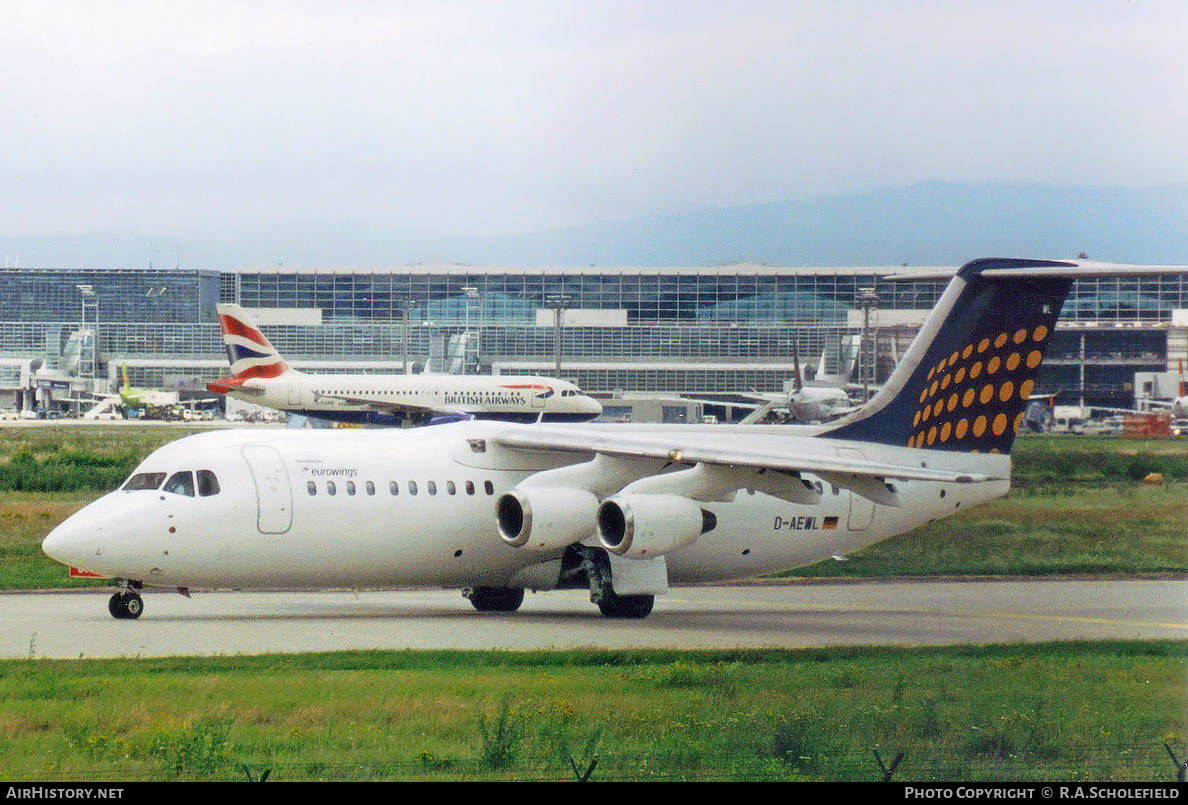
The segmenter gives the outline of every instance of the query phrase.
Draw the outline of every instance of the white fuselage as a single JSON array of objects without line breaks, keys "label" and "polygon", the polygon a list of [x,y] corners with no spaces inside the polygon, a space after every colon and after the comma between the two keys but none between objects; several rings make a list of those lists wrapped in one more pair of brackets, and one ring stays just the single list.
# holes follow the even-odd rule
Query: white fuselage
[{"label": "white fuselage", "polygon": [[[360,587],[393,585],[459,587],[483,584],[548,589],[547,575],[533,572],[561,554],[513,547],[500,540],[495,511],[497,497],[533,473],[587,460],[589,456],[511,450],[494,443],[503,423],[468,421],[415,430],[309,431],[218,431],[184,438],[151,454],[132,476],[206,471],[217,478],[217,494],[182,494],[162,488],[112,492],[73,515],[47,537],[42,547],[52,558],[94,573],[164,587]],[[963,484],[896,480],[900,506],[882,505],[804,474],[822,493],[815,504],[801,505],[740,488],[731,501],[701,504],[718,518],[716,527],[689,545],[666,554],[668,579],[675,584],[746,577],[814,563],[833,555],[854,551],[960,509],[1006,494],[1010,481]],[[889,448],[813,438],[810,428],[683,428],[699,441],[805,453],[833,451],[861,459],[860,451],[887,450],[897,458],[923,457],[931,468],[968,468],[1009,478],[1009,457]],[[627,434],[632,426],[590,425],[573,427],[614,429]]]},{"label": "white fuselage", "polygon": [[385,424],[389,419],[412,412],[450,412],[507,421],[583,422],[593,419],[601,412],[601,405],[570,382],[533,376],[308,374],[290,370],[275,378],[258,378],[250,381],[243,392],[232,388],[227,392],[238,399],[283,411],[350,422]]},{"label": "white fuselage", "polygon": [[802,422],[822,422],[836,417],[842,412],[852,410],[853,404],[846,392],[838,388],[806,386],[789,394],[787,404],[788,409],[794,418]]}]

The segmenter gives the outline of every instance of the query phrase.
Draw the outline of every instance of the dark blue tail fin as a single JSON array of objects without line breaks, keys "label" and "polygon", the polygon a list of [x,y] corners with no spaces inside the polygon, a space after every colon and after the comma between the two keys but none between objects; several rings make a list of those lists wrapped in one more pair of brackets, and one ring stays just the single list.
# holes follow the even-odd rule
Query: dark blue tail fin
[{"label": "dark blue tail fin", "polygon": [[1077,264],[1057,261],[985,259],[967,263],[958,272],[887,383],[866,407],[843,419],[822,436],[928,449],[971,452],[1009,452],[1062,306],[1071,287]]}]

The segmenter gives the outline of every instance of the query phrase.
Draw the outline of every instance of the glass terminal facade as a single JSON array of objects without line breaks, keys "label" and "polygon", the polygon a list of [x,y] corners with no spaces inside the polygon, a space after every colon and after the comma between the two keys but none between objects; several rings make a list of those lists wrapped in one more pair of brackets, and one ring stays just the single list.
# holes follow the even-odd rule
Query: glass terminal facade
[{"label": "glass terminal facade", "polygon": [[[235,301],[257,314],[263,330],[290,364],[313,371],[401,372],[405,358],[418,367],[449,371],[451,354],[462,356],[453,366],[467,372],[554,374],[559,332],[561,373],[590,392],[720,393],[781,390],[798,362],[812,373],[822,358],[829,374],[847,373],[866,320],[866,351],[875,353],[873,383],[884,379],[947,284],[940,279],[887,281],[887,273],[912,274],[914,268],[793,268],[747,265],[700,268],[504,268],[442,265],[380,269],[264,267],[222,272],[188,269],[3,269],[0,273],[0,365],[37,359],[56,367],[71,337],[83,327],[83,286],[94,292],[98,357],[103,374],[114,379],[118,366],[127,366],[131,383],[142,386],[201,385],[227,372],[226,359],[214,310],[215,301]],[[1128,406],[1135,372],[1174,370],[1185,351],[1184,328],[1172,326],[1173,311],[1188,309],[1184,276],[1078,280],[1037,387],[1073,402],[1082,397],[1092,405]],[[556,310],[562,310],[562,327],[553,327]]]}]

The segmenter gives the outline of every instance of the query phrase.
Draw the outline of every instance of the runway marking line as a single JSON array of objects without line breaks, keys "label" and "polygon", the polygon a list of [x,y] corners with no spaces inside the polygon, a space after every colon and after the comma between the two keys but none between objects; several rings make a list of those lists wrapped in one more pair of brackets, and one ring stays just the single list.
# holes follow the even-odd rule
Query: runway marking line
[{"label": "runway marking line", "polygon": [[[1070,622],[1103,625],[1124,625],[1151,628],[1158,628],[1188,630],[1188,624],[1137,621],[1071,616],[1053,616],[1033,614],[985,612],[978,614],[988,617],[994,617],[1006,619],[1040,620],[1047,621]],[[962,614],[971,615],[974,613],[959,613]]]},{"label": "runway marking line", "polygon": [[[988,617],[1006,619],[1036,620],[1103,625],[1125,625],[1148,628],[1161,628],[1179,630],[1188,630],[1188,623],[1170,623],[1124,620],[1075,616],[1058,616],[1022,613],[1011,613],[987,611],[949,610],[935,610],[916,608],[881,607],[878,611],[899,614],[923,614],[941,616],[946,615],[966,617]],[[800,607],[796,609],[819,613],[836,612],[843,613],[868,612],[868,608],[839,605],[827,607],[816,606]],[[787,608],[784,604],[761,602],[741,602],[741,606],[745,606],[757,609],[778,609]],[[668,600],[691,604],[697,603],[689,599],[672,597]]]}]

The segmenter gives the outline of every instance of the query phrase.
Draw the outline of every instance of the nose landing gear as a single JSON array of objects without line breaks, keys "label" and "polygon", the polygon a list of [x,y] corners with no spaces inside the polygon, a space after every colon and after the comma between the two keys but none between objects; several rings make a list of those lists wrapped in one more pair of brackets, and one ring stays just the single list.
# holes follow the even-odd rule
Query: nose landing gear
[{"label": "nose landing gear", "polygon": [[139,583],[120,580],[121,590],[113,595],[109,600],[108,606],[110,614],[117,619],[137,619],[143,611],[143,601],[140,595],[133,589],[140,587]]}]

